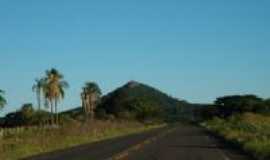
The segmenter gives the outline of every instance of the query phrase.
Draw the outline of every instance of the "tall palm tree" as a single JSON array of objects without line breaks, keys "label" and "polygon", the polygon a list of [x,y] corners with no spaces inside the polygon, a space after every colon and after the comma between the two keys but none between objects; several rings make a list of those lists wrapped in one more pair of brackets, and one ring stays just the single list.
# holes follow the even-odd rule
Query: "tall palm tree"
[{"label": "tall palm tree", "polygon": [[4,93],[4,91],[2,90],[0,90],[0,109],[1,109],[5,106],[7,102],[3,95]]},{"label": "tall palm tree", "polygon": [[102,95],[101,90],[98,85],[94,82],[87,82],[83,88],[82,91],[81,96],[82,102],[82,106],[84,110],[87,117],[90,115],[91,118],[94,118],[94,111],[96,107],[97,103],[100,99],[101,93]]},{"label": "tall palm tree", "polygon": [[43,93],[42,89],[43,91],[45,81],[44,78],[39,78],[41,79],[35,79],[35,83],[32,88],[32,91],[36,93],[37,100],[38,106],[38,110],[42,109],[41,108],[41,105],[42,91]]},{"label": "tall palm tree", "polygon": [[[64,90],[69,86],[67,82],[63,80],[64,76],[57,70],[53,68],[51,69],[46,71],[45,83],[44,84],[43,89],[43,93],[47,102],[48,102],[51,109],[52,115],[52,123],[54,119],[56,124],[58,124],[59,120],[58,111],[58,103],[59,103],[61,99],[63,99],[65,95],[65,91]],[[55,119],[53,116],[53,114],[55,114]]]}]

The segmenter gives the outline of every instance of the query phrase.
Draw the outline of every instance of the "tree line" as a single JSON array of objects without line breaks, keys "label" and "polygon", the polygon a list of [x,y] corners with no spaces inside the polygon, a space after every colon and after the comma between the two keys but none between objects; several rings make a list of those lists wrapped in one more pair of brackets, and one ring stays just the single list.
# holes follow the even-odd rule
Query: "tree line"
[{"label": "tree line", "polygon": [[216,99],[213,105],[209,105],[206,107],[198,109],[199,115],[203,117],[203,119],[210,119],[214,117],[217,117],[226,118],[236,114],[240,114],[248,112],[264,114],[269,114],[270,112],[270,99],[264,99],[257,96],[248,94],[249,95],[232,95],[220,97]]}]

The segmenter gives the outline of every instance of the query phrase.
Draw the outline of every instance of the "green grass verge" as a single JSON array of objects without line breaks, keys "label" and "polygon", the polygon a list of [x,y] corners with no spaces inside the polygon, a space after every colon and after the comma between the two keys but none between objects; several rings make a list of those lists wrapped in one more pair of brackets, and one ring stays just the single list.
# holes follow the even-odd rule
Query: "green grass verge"
[{"label": "green grass verge", "polygon": [[76,123],[67,125],[58,129],[32,129],[26,130],[20,134],[12,135],[7,136],[0,140],[0,159],[7,160],[14,160],[30,156],[53,151],[72,147],[83,144],[95,142],[127,135],[135,133],[138,133],[157,128],[165,126],[165,124],[150,125],[146,125],[136,122],[124,122],[98,121],[87,123],[87,125],[85,124]]},{"label": "green grass verge", "polygon": [[242,149],[248,153],[252,154],[256,159],[261,160],[270,160],[270,117],[258,114],[246,113],[247,114],[237,115],[233,116],[227,119],[215,118],[202,124],[203,126],[223,137],[227,140],[238,145],[242,147]]}]

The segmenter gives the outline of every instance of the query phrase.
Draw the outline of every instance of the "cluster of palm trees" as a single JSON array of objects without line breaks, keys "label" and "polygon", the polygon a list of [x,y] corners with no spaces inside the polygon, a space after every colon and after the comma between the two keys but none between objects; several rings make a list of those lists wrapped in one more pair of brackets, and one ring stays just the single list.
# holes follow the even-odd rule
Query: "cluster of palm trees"
[{"label": "cluster of palm trees", "polygon": [[[42,105],[42,103],[45,107],[50,108],[51,112],[51,123],[54,124],[58,125],[59,124],[58,105],[60,101],[64,98],[65,94],[65,90],[69,87],[68,83],[64,80],[64,76],[57,70],[53,68],[45,72],[45,76],[41,78],[35,80],[35,83],[32,88],[35,93],[36,93],[39,111],[41,109]],[[44,102],[43,104],[42,102],[42,98]]]},{"label": "cluster of palm trees", "polygon": [[[44,99],[44,103],[45,107],[49,107],[51,110],[52,115],[51,120],[57,124],[59,123],[58,109],[57,107],[60,100],[64,98],[65,93],[65,89],[69,86],[67,82],[62,78],[64,78],[62,74],[57,70],[53,68],[54,69],[48,70],[47,69],[46,73],[45,77],[38,79],[35,80],[35,83],[32,88],[35,93],[36,93],[38,106],[39,110],[41,109],[42,99]],[[88,118],[94,119],[94,111],[95,110],[97,105],[100,100],[101,94],[101,90],[98,85],[94,82],[86,82],[84,87],[82,89],[81,96],[82,106],[86,116]]]},{"label": "cluster of palm trees", "polygon": [[84,87],[82,89],[81,98],[82,102],[82,106],[86,115],[87,118],[91,117],[89,118],[93,119],[94,117],[94,111],[96,108],[98,102],[99,102],[101,95],[102,94],[100,89],[98,85],[94,82],[86,82]]},{"label": "cluster of palm trees", "polygon": [[[32,88],[35,93],[36,93],[38,106],[39,110],[42,108],[42,98],[44,101],[44,106],[51,109],[51,121],[55,123],[56,125],[59,124],[58,105],[58,104],[62,98],[63,99],[65,95],[65,89],[69,86],[67,82],[64,80],[64,76],[57,70],[53,68],[51,69],[46,71],[45,77],[40,78],[35,80],[35,83]],[[84,87],[82,89],[81,96],[82,106],[84,111],[87,118],[94,118],[94,109],[95,111],[97,105],[100,100],[101,94],[101,90],[98,85],[94,82],[86,82]]]},{"label": "cluster of palm trees", "polygon": [[[69,86],[69,85],[64,79],[64,77],[57,69],[53,68],[46,71],[44,76],[40,78],[35,79],[35,83],[32,87],[32,91],[35,92],[37,100],[38,110],[40,111],[43,107],[48,108],[50,109],[51,113],[51,124],[56,125],[60,124],[59,123],[58,105],[61,100],[64,99],[65,95],[65,91]],[[99,101],[100,101],[101,93],[102,95],[101,90],[98,85],[94,82],[86,82],[82,89],[81,95],[82,107],[84,111],[87,118],[88,119],[89,118],[93,119],[94,117],[94,112]],[[4,107],[5,106],[7,102],[5,98],[4,97],[4,91],[0,89],[0,109]]]}]

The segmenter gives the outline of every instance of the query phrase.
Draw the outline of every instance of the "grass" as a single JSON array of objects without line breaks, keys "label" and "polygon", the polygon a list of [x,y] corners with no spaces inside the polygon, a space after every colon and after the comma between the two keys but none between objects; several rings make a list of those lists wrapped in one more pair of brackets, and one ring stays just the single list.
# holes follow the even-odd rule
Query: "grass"
[{"label": "grass", "polygon": [[6,136],[0,141],[0,159],[7,160],[12,160],[19,159],[38,154],[67,148],[87,143],[90,143],[103,140],[122,136],[134,133],[137,133],[164,126],[164,124],[154,125],[146,125],[136,122],[127,122],[119,121],[115,122],[109,121],[96,121],[89,124],[74,123],[64,126],[58,129],[43,129],[39,128],[26,130],[19,134]]},{"label": "grass", "polygon": [[233,116],[227,119],[213,118],[215,119],[205,122],[203,125],[210,130],[215,132],[223,137],[228,140],[239,145],[247,152],[252,154],[256,159],[261,160],[270,160],[270,117],[268,116],[257,114],[249,113],[245,113],[245,114]]}]

